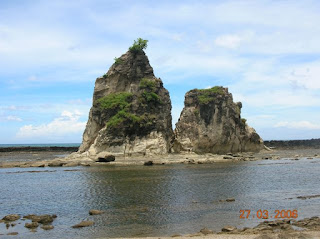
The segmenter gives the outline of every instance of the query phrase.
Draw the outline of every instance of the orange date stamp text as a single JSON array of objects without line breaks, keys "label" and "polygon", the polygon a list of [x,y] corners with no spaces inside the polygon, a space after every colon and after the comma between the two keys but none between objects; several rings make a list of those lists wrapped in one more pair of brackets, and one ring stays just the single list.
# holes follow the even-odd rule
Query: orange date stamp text
[{"label": "orange date stamp text", "polygon": [[260,209],[257,211],[251,212],[251,210],[240,210],[240,214],[239,218],[242,219],[256,218],[261,219],[267,219],[271,218],[276,219],[283,219],[287,218],[289,219],[298,217],[298,211],[297,209],[293,210],[275,210],[269,213],[269,211],[268,210],[264,210]]}]

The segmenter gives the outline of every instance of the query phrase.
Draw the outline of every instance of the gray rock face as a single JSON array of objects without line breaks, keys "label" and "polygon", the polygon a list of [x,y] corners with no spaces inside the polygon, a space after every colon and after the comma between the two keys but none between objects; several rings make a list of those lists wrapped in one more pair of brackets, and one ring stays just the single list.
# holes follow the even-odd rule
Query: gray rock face
[{"label": "gray rock face", "polygon": [[155,77],[146,54],[142,50],[137,52],[131,52],[129,51],[116,60],[107,73],[102,77],[97,78],[93,96],[93,105],[90,111],[89,116],[82,143],[79,149],[79,153],[87,152],[91,158],[102,152],[118,155],[128,156],[139,155],[165,154],[169,152],[170,146],[170,140],[173,138],[171,110],[171,103],[168,91],[163,86],[161,79]]},{"label": "gray rock face", "polygon": [[215,153],[242,152],[247,151],[256,152],[263,148],[263,141],[253,128],[248,126],[245,119],[241,119],[240,115],[242,106],[240,102],[234,104],[232,94],[228,92],[228,88],[218,87],[214,87],[210,89],[200,90],[197,89],[187,92],[185,96],[185,105],[175,129],[175,141],[173,145],[173,151],[177,152],[184,151],[189,151],[199,153]]}]

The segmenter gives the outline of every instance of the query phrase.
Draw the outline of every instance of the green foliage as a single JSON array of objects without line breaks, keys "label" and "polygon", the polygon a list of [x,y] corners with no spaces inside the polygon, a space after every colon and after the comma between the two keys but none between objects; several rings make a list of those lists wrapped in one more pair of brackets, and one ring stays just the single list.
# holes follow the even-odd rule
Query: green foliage
[{"label": "green foliage", "polygon": [[100,108],[103,109],[115,109],[122,110],[128,106],[129,106],[130,103],[132,99],[132,94],[128,92],[119,92],[121,93],[116,93],[110,94],[106,96],[99,99],[98,102],[100,104]]},{"label": "green foliage", "polygon": [[223,87],[217,86],[207,89],[200,89],[199,91],[203,93],[213,93],[223,95],[224,93]]},{"label": "green foliage", "polygon": [[107,127],[113,127],[113,128],[118,126],[122,124],[125,120],[128,120],[132,122],[136,122],[139,121],[139,117],[126,111],[125,109],[118,111],[118,113],[112,117],[111,117],[107,123]]},{"label": "green foliage", "polygon": [[148,103],[152,102],[156,103],[160,103],[161,102],[160,98],[156,92],[156,82],[152,80],[145,78],[144,78],[140,80],[139,88],[142,89],[144,89],[143,93],[141,94],[142,100]]},{"label": "green foliage", "polygon": [[156,87],[156,82],[152,80],[146,79],[148,78],[144,78],[140,80],[139,88],[143,89],[147,89],[153,91],[155,91]]},{"label": "green foliage", "polygon": [[156,102],[154,103],[160,102],[160,98],[159,97],[156,93],[152,92],[145,91],[142,93],[142,97],[147,101],[145,102]]},{"label": "green foliage", "polygon": [[123,62],[124,61],[120,58],[115,57],[114,60],[115,60],[115,64],[122,64]]},{"label": "green foliage", "polygon": [[130,48],[129,46],[129,51],[134,52],[134,53],[137,52],[142,51],[142,50],[147,48],[147,44],[148,40],[144,40],[141,38],[136,39],[138,40],[134,40],[134,42],[132,46]]},{"label": "green foliage", "polygon": [[224,95],[224,91],[222,87],[216,86],[209,89],[203,89],[197,90],[200,92],[200,96],[199,94],[198,99],[200,104],[206,104],[214,100],[215,99],[215,95]]},{"label": "green foliage", "polygon": [[246,124],[247,120],[248,119],[242,118],[241,119],[242,123],[245,124]]},{"label": "green foliage", "polygon": [[103,76],[103,78],[107,78],[107,74],[106,72]]},{"label": "green foliage", "polygon": [[130,128],[134,130],[135,128],[138,129],[141,127],[147,127],[152,125],[155,118],[156,118],[154,115],[148,114],[141,115],[141,116],[127,112],[125,109],[120,111],[117,114],[110,118],[108,122],[107,123],[107,127],[110,128],[124,127]]}]

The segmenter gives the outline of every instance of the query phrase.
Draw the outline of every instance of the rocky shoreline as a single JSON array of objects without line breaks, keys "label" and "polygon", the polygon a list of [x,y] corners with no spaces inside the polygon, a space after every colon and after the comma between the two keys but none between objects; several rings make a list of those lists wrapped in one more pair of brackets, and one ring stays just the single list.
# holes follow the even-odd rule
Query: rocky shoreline
[{"label": "rocky shoreline", "polygon": [[[317,215],[313,217],[302,219],[303,220],[287,219],[270,221],[266,220],[251,228],[247,227],[241,229],[228,225],[222,228],[220,232],[216,232],[207,228],[202,228],[198,233],[183,235],[179,234],[175,234],[170,237],[161,237],[164,238],[172,238],[176,237],[183,238],[204,238],[202,237],[211,238],[246,238],[265,239],[280,238],[278,239],[295,238],[303,239],[312,238],[317,238],[320,234],[320,219]],[[24,223],[24,227],[33,232],[37,232],[37,228],[40,227],[44,230],[52,230],[56,227],[52,225],[58,216],[54,214],[52,215],[47,214],[43,215],[38,215],[32,214],[24,216],[23,217],[17,214],[11,214],[3,217],[0,222],[6,224],[6,228],[14,227],[18,224]],[[71,227],[75,229],[80,229],[84,227],[89,227],[95,225],[94,218],[91,220],[85,220]],[[89,210],[89,216],[96,216],[104,213],[104,211],[96,210]],[[10,232],[6,235],[18,235],[18,232]],[[30,220],[32,222],[23,222],[26,220]]]},{"label": "rocky shoreline", "polygon": [[[317,158],[320,158],[320,151],[316,149],[295,149],[291,150],[263,150],[258,153],[252,153],[248,152],[242,153],[230,153],[222,155],[212,154],[199,154],[193,153],[158,155],[152,156],[130,157],[116,156],[114,161],[108,162],[96,162],[99,160],[90,158],[87,156],[74,153],[69,154],[67,157],[54,157],[56,152],[48,152],[54,154],[48,155],[51,157],[45,157],[47,152],[44,152],[42,157],[38,154],[34,154],[34,152],[18,152],[20,159],[23,158],[29,157],[28,161],[24,160],[6,161],[2,160],[4,154],[6,158],[8,153],[0,153],[0,168],[9,168],[18,167],[22,168],[37,167],[65,167],[88,166],[117,165],[117,166],[140,165],[151,166],[151,165],[186,164],[199,164],[222,163],[265,160],[277,160],[281,159],[294,160],[298,160],[302,158],[306,158],[310,160]],[[14,157],[14,152],[10,155]]]}]

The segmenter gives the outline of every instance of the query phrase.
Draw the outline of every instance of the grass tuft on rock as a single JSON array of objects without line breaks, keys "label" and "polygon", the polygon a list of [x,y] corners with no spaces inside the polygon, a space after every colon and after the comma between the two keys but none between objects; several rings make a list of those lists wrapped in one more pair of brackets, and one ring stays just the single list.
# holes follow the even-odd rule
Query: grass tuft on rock
[{"label": "grass tuft on rock", "polygon": [[202,104],[207,104],[215,99],[217,95],[224,95],[225,93],[223,87],[217,86],[216,86],[209,89],[202,89],[198,90],[200,93],[198,97],[199,103]]},{"label": "grass tuft on rock", "polygon": [[145,78],[144,78],[140,80],[139,88],[142,90],[144,90],[141,95],[141,100],[142,102],[151,103],[161,103],[160,97],[159,96],[156,92],[156,82],[152,80]]},{"label": "grass tuft on rock", "polygon": [[156,82],[152,80],[146,78],[142,78],[140,81],[139,88],[142,89],[147,89],[151,91],[155,91],[156,87]]},{"label": "grass tuft on rock", "polygon": [[128,92],[121,92],[119,93],[113,93],[103,97],[98,100],[101,109],[117,109],[122,110],[128,106],[129,106],[130,103],[132,99],[133,94]]},{"label": "grass tuft on rock", "polygon": [[125,109],[120,111],[117,114],[112,117],[111,117],[107,123],[107,127],[115,129],[115,128],[122,127],[131,128],[132,130],[136,129],[137,130],[140,128],[152,126],[156,116],[151,114],[138,115],[127,112]]},{"label": "grass tuft on rock", "polygon": [[114,58],[115,64],[122,64],[123,62],[123,61],[120,57],[118,58],[116,57]]}]

